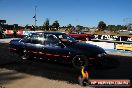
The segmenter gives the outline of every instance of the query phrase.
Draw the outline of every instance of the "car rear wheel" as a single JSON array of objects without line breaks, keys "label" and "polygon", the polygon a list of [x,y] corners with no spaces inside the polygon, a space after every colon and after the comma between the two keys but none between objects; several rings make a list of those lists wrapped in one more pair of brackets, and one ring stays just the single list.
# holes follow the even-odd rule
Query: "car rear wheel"
[{"label": "car rear wheel", "polygon": [[30,58],[29,57],[27,50],[24,49],[20,55],[21,59],[25,60]]},{"label": "car rear wheel", "polygon": [[88,66],[88,61],[86,57],[87,56],[81,55],[77,55],[73,58],[72,62],[73,66],[78,69],[81,69],[83,65],[84,66]]}]

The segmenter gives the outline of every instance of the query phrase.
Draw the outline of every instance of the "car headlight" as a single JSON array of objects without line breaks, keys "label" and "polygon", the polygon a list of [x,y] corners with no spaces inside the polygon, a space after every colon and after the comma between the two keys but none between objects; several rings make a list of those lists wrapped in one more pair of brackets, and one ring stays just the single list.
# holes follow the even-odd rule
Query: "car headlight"
[{"label": "car headlight", "polygon": [[100,53],[102,54],[98,54],[97,57],[101,57],[106,55],[106,53]]}]

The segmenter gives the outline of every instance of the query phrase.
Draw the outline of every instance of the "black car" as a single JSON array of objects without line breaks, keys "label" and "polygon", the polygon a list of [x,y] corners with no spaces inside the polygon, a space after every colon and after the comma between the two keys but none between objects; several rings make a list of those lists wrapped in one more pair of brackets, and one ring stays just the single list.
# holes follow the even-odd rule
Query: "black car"
[{"label": "black car", "polygon": [[102,48],[95,45],[93,45],[86,43],[78,42],[73,38],[64,33],[56,32],[35,32],[37,33],[33,33],[21,39],[19,39],[11,40],[9,46],[10,51],[13,52],[17,53],[22,59],[37,58],[46,59],[50,60],[63,62],[68,63],[72,63],[74,67],[76,67],[78,68],[82,66],[85,66],[93,62],[95,63],[95,61],[97,62],[101,60],[102,57],[106,55],[106,52]]}]

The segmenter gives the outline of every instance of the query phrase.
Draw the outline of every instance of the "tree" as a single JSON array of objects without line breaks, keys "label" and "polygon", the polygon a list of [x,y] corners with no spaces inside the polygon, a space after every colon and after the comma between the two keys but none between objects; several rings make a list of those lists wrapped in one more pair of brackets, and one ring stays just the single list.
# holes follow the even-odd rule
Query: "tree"
[{"label": "tree", "polygon": [[121,30],[126,30],[127,29],[126,26],[120,25],[108,25],[107,28],[107,30],[115,32]]},{"label": "tree", "polygon": [[116,26],[114,25],[108,25],[107,28],[107,30],[111,31],[115,31],[116,30]]},{"label": "tree", "polygon": [[4,25],[2,24],[6,23],[6,20],[0,20],[0,25]]},{"label": "tree", "polygon": [[49,19],[47,18],[44,23],[44,25],[43,23],[44,30],[48,31],[49,29]]},{"label": "tree", "polygon": [[78,33],[82,31],[83,27],[84,26],[78,25],[76,27],[76,32],[78,32]]},{"label": "tree", "polygon": [[101,20],[98,24],[98,30],[100,31],[104,31],[106,28],[106,23],[102,21]]},{"label": "tree", "polygon": [[74,27],[70,24],[69,23],[67,27],[69,28],[71,28]]},{"label": "tree", "polygon": [[127,26],[127,30],[130,31],[132,31],[132,23],[129,23]]},{"label": "tree", "polygon": [[70,33],[71,33],[75,30],[73,28],[75,27],[70,24],[68,25],[67,26],[67,27],[65,31],[69,32]]},{"label": "tree", "polygon": [[60,25],[59,24],[57,20],[53,22],[52,27],[53,28],[56,30],[58,30]]}]

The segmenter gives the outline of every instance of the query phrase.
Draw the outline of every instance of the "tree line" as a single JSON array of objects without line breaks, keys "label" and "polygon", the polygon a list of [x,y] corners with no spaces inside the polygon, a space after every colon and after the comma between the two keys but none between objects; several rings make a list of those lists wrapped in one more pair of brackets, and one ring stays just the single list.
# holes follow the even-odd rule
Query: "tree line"
[{"label": "tree line", "polygon": [[[33,26],[30,26],[26,25],[25,27],[19,26],[17,25],[19,24],[9,25],[4,25],[5,22],[6,24],[6,20],[0,20],[0,26],[1,28],[0,29],[4,28],[9,29],[7,28],[16,29],[21,29],[19,28],[24,29],[29,29],[34,31],[37,30],[52,31],[57,31],[61,29],[61,28],[65,28],[65,31],[72,32],[74,31],[79,32],[83,31],[85,29],[89,31],[91,29],[89,27],[85,27],[80,25],[73,26],[72,24],[68,24],[67,26],[60,27],[60,25],[58,21],[59,20],[55,20],[51,25],[50,23],[48,17],[44,22],[42,26],[36,26],[36,27],[32,25]],[[125,30],[132,31],[132,24],[131,23],[127,25],[105,25],[107,24],[103,21],[99,21],[97,27],[95,28],[99,30],[97,31],[102,31],[106,30],[115,32],[121,30]]]},{"label": "tree line", "polygon": [[106,30],[115,32],[121,30],[126,30],[131,31],[132,30],[131,25],[132,24],[124,25],[105,25],[107,24],[103,21],[101,21],[99,22],[97,27],[98,31],[102,31]]},{"label": "tree line", "polygon": [[[128,30],[128,31],[132,30],[132,27],[131,26],[132,24],[125,25],[106,25],[106,23],[104,21],[100,21],[99,20],[98,25],[97,27],[98,31],[102,31],[106,30],[115,32],[121,30]],[[50,30],[54,31],[58,31],[60,26],[58,21],[57,20],[52,23],[54,24],[50,25],[49,23],[49,19],[47,18],[42,27],[42,29],[47,31]],[[91,30],[87,27],[86,27],[79,25],[74,26],[71,24],[67,24],[69,25],[65,26],[66,30],[64,30],[70,32],[77,31],[75,32],[80,32],[84,29],[87,29],[88,31]]]},{"label": "tree line", "polygon": [[52,24],[51,26],[48,18],[47,18],[43,24],[42,28],[40,29],[47,31],[58,31],[60,26],[59,22],[56,20],[52,23]]}]

